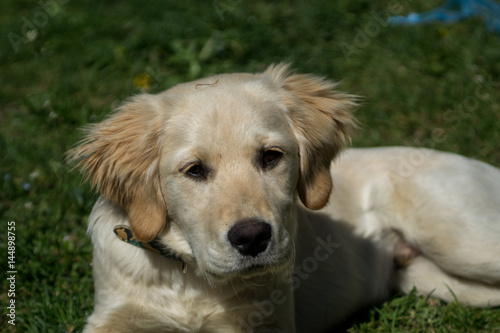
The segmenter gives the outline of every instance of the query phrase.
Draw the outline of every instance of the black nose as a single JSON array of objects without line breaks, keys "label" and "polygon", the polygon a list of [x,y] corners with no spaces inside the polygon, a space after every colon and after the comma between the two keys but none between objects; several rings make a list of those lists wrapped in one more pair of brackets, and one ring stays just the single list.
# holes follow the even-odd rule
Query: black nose
[{"label": "black nose", "polygon": [[268,223],[253,219],[238,221],[228,232],[228,238],[232,246],[238,249],[238,250],[242,255],[255,257],[260,253],[265,251],[268,245],[272,235],[272,229],[270,224]]}]

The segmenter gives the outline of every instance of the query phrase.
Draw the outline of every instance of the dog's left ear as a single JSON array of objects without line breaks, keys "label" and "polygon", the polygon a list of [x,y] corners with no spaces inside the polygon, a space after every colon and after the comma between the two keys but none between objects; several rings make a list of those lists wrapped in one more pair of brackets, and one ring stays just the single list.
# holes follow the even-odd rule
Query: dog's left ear
[{"label": "dog's left ear", "polygon": [[284,93],[282,98],[291,118],[299,145],[300,161],[300,168],[298,188],[299,197],[306,207],[313,209],[320,209],[327,204],[332,188],[332,181],[330,171],[330,166],[333,158],[343,149],[351,131],[356,127],[356,122],[351,113],[357,105],[356,96],[334,91],[336,84],[311,75],[294,74],[289,70],[289,66],[285,64],[268,67],[265,73],[278,83]]},{"label": "dog's left ear", "polygon": [[87,129],[87,135],[78,146],[68,152],[69,160],[78,162],[77,167],[82,170],[86,177],[97,190],[105,197],[122,206],[127,212],[133,232],[139,240],[148,241],[153,240],[165,225],[167,216],[167,209],[161,191],[158,173],[161,129],[164,111],[159,107],[160,103],[154,95],[143,94],[135,97],[130,101],[121,106],[116,112],[103,122],[91,125]]}]

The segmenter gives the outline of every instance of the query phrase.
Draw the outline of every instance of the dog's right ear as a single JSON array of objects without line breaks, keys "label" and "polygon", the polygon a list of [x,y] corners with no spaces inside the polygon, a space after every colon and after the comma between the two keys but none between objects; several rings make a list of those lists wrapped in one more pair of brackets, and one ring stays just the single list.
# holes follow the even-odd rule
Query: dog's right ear
[{"label": "dog's right ear", "polygon": [[106,197],[123,207],[128,214],[132,230],[137,238],[143,241],[149,241],[155,238],[165,225],[167,216],[167,211],[161,190],[159,178],[159,172],[160,138],[164,116],[160,107],[160,103],[155,96],[144,94],[135,97],[130,101],[121,106],[116,112],[103,122],[91,125],[86,128],[86,136],[77,147],[68,152],[70,161],[78,161],[77,166],[84,174],[86,180],[90,180],[93,187]]}]

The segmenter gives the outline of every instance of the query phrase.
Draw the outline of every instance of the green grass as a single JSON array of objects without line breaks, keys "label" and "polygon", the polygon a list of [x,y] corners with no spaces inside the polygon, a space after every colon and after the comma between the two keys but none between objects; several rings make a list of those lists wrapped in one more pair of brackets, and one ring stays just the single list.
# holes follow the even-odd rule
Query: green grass
[{"label": "green grass", "polygon": [[[80,332],[93,306],[93,289],[91,273],[91,244],[85,233],[87,218],[96,197],[64,161],[64,153],[83,135],[78,129],[86,123],[98,121],[127,97],[143,90],[158,92],[178,83],[219,72],[260,71],[272,62],[289,61],[301,72],[311,72],[341,81],[341,89],[364,96],[364,104],[356,114],[363,127],[353,139],[353,146],[414,145],[455,152],[500,166],[500,116],[500,36],[485,31],[482,21],[474,19],[456,24],[396,28],[380,25],[373,13],[383,17],[392,2],[363,0],[265,1],[226,0],[186,2],[172,1],[62,1],[46,15],[36,0],[3,0],[0,15],[0,207],[0,252],[5,259],[7,221],[16,221],[16,328],[18,332]],[[372,310],[368,319],[349,328],[353,332],[457,332],[464,331],[491,332],[500,331],[500,309],[470,309],[454,304],[444,304],[411,295],[398,297]],[[401,1],[401,13],[426,10],[439,5],[440,1],[433,0],[423,3]],[[6,279],[1,280],[0,306],[4,310],[8,300]],[[2,310],[3,331],[14,332],[15,328],[7,324]],[[353,52],[346,58],[346,48]]]},{"label": "green grass", "polygon": [[473,310],[459,305],[458,303],[447,304],[435,299],[418,297],[414,291],[409,295],[395,297],[390,301],[385,303],[381,306],[370,311],[370,320],[359,324],[347,331],[349,332],[465,332],[498,332],[500,324],[498,310],[492,309]]}]

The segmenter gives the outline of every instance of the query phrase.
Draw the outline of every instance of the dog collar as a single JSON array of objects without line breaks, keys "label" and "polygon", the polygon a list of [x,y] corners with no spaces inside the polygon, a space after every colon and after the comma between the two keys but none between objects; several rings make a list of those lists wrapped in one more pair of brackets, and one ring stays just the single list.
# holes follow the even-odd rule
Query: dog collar
[{"label": "dog collar", "polygon": [[143,249],[149,250],[167,258],[173,259],[177,261],[182,262],[182,272],[186,273],[187,269],[187,265],[178,254],[161,243],[160,239],[156,238],[149,242],[144,242],[137,239],[133,233],[132,229],[125,225],[116,225],[113,230],[117,237],[121,240],[127,243]]}]

